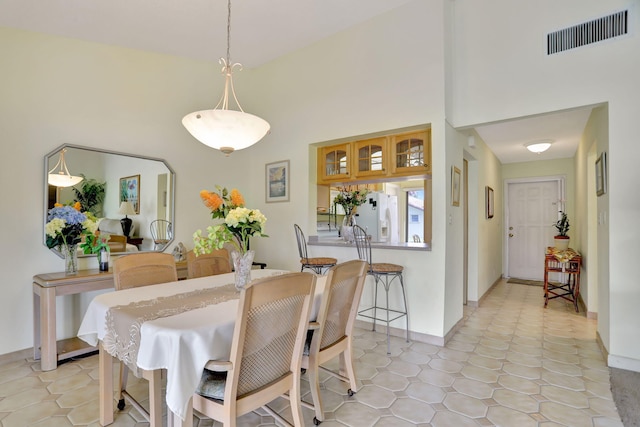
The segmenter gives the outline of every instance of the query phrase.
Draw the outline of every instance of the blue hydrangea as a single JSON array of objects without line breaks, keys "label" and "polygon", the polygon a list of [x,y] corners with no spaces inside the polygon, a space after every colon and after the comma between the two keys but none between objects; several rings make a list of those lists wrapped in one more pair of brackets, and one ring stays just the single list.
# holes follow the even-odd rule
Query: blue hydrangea
[{"label": "blue hydrangea", "polygon": [[64,206],[60,207],[55,207],[49,210],[48,216],[47,220],[50,221],[56,218],[64,220],[67,225],[76,225],[81,224],[87,219],[85,214],[80,212],[74,208],[70,206]]}]

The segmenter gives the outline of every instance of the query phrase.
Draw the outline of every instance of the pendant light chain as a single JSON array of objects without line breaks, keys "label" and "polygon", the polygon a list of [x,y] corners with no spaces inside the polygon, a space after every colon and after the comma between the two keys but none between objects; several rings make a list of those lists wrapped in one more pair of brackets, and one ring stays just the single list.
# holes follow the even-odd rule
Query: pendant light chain
[{"label": "pendant light chain", "polygon": [[230,66],[231,65],[230,58],[230,35],[231,15],[231,0],[228,0],[228,9],[227,30],[227,52],[226,56],[227,60],[227,64]]}]

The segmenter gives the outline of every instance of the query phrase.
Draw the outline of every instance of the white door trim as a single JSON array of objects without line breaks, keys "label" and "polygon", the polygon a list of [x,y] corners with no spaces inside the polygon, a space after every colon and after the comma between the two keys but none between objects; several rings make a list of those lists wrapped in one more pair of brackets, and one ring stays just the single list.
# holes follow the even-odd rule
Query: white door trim
[{"label": "white door trim", "polygon": [[505,179],[503,183],[503,193],[504,197],[503,210],[503,216],[504,220],[503,229],[503,277],[509,277],[509,273],[508,269],[509,263],[509,208],[509,193],[508,188],[510,184],[534,182],[547,182],[552,181],[557,182],[559,198],[558,209],[564,211],[566,198],[565,197],[565,191],[566,175],[554,175],[552,176],[547,176],[520,178]]}]

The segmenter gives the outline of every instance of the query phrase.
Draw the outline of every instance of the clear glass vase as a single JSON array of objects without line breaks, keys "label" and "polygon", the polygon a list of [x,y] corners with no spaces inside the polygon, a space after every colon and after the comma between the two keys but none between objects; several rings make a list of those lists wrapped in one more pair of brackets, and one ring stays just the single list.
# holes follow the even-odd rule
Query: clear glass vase
[{"label": "clear glass vase", "polygon": [[346,215],[343,219],[341,230],[341,236],[347,243],[351,243],[355,242],[353,228],[356,224],[355,215]]},{"label": "clear glass vase", "polygon": [[251,280],[251,273],[252,265],[255,253],[253,250],[248,250],[243,254],[237,251],[233,251],[231,253],[234,269],[235,286],[238,291],[242,290]]},{"label": "clear glass vase", "polygon": [[69,275],[77,274],[78,270],[77,244],[72,244],[68,245],[64,244],[61,247],[61,251],[65,261],[65,273]]}]

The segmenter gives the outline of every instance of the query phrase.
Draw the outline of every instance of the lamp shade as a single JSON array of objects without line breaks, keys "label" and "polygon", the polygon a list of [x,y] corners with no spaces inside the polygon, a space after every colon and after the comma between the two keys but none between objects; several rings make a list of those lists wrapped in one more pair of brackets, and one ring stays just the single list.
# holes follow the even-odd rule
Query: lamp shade
[{"label": "lamp shade", "polygon": [[123,201],[120,206],[118,213],[122,215],[134,215],[137,213],[136,212],[132,204],[133,203],[131,203],[127,201]]},{"label": "lamp shade", "polygon": [[83,180],[83,177],[79,176],[75,176],[66,174],[62,172],[57,173],[48,173],[48,184],[58,187],[68,187],[73,186],[77,184]]},{"label": "lamp shade", "polygon": [[240,111],[224,109],[214,109],[194,112],[187,115],[182,119],[183,126],[199,141],[208,146],[219,150],[228,155],[234,151],[246,148],[260,141],[270,129],[269,123],[260,117]]},{"label": "lamp shade", "polygon": [[[48,184],[53,186],[62,187],[68,187],[73,186],[77,184],[83,180],[83,176],[75,176],[71,175],[66,164],[65,155],[66,149],[63,149],[60,153],[58,161],[54,167],[48,172]],[[59,166],[59,169],[56,173],[56,170]]]},{"label": "lamp shade", "polygon": [[538,154],[543,152],[547,150],[551,145],[551,141],[538,141],[536,142],[530,143],[526,145],[525,145],[528,150],[534,153]]}]

